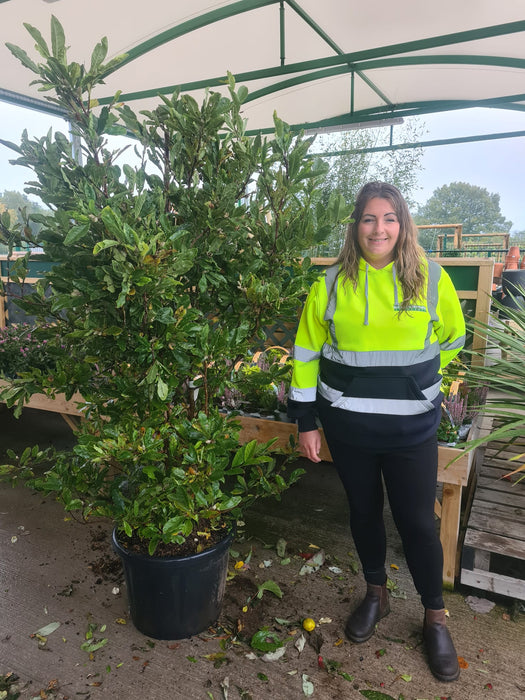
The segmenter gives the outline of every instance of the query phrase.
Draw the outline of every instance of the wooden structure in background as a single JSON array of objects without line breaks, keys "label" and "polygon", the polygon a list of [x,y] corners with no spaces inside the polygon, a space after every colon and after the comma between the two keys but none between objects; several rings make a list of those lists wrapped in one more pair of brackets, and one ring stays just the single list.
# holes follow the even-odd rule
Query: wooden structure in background
[{"label": "wooden structure in background", "polygon": [[508,461],[525,453],[525,439],[511,445],[495,441],[490,442],[485,449],[463,543],[460,578],[460,583],[525,601],[525,482],[515,483],[517,476],[503,478],[524,460]]},{"label": "wooden structure in background", "polygon": [[438,254],[446,250],[451,250],[447,245],[447,242],[451,237],[453,242],[452,249],[457,250],[462,248],[462,232],[463,224],[438,224],[436,225],[417,225],[417,230],[428,230],[433,229],[442,230],[447,229],[452,230],[452,234],[439,234],[437,238],[437,246]]}]

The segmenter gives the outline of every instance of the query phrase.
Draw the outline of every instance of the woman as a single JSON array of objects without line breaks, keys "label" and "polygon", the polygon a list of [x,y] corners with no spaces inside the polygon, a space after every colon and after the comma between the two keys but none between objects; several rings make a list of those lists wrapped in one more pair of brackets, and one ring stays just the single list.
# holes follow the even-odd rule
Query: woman
[{"label": "woman", "polygon": [[315,416],[319,417],[335,466],[347,494],[350,510],[350,526],[367,585],[366,597],[348,619],[345,630],[349,639],[358,643],[371,638],[377,622],[390,612],[385,564],[386,541],[383,517],[383,479],[385,484],[393,517],[404,547],[407,563],[425,610],[423,630],[431,671],[441,681],[454,681],[460,676],[457,655],[446,625],[442,586],[443,553],[433,517],[437,476],[437,431],[441,414],[441,371],[462,349],[465,338],[464,321],[458,298],[449,276],[438,264],[427,260],[417,241],[417,231],[400,191],[387,183],[371,182],[360,190],[338,262],[313,284],[302,313],[294,349],[294,368],[289,403],[289,415],[298,420],[300,452],[313,462],[319,462],[321,439]]}]

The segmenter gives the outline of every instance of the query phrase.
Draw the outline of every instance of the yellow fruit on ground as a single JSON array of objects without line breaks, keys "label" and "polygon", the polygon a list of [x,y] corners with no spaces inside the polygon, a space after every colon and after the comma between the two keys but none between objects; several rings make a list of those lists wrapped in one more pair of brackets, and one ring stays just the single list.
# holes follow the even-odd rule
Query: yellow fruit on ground
[{"label": "yellow fruit on ground", "polygon": [[302,625],[305,630],[309,632],[314,630],[313,629],[317,626],[316,625],[315,621],[311,618],[305,618],[303,621]]}]

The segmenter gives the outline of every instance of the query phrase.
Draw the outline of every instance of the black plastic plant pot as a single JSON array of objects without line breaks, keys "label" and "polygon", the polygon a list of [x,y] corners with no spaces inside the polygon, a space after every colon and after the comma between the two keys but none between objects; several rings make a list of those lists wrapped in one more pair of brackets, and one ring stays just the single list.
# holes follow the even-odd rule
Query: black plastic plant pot
[{"label": "black plastic plant pot", "polygon": [[121,545],[114,529],[112,537],[113,548],[122,560],[125,575],[130,613],[134,626],[144,635],[157,639],[183,639],[201,633],[217,621],[221,611],[226,583],[229,549],[234,538],[231,534],[216,545],[197,554],[184,557],[152,557],[131,552]]},{"label": "black plastic plant pot", "polygon": [[515,296],[522,296],[525,289],[525,269],[511,269],[502,271],[502,286],[504,294],[511,294]]},{"label": "black plastic plant pot", "polygon": [[502,318],[510,318],[505,312],[505,308],[516,310],[519,309],[525,309],[525,300],[523,296],[512,296],[506,295],[501,301],[502,307],[499,312],[499,316]]}]

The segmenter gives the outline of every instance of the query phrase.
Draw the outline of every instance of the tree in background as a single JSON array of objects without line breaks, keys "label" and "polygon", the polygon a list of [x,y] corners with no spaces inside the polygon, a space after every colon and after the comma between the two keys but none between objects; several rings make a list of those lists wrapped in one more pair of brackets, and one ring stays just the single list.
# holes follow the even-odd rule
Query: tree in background
[{"label": "tree in background", "polygon": [[[398,187],[410,205],[415,206],[411,195],[417,186],[423,152],[422,148],[390,150],[372,153],[370,149],[387,145],[391,129],[384,127],[380,128],[354,130],[341,133],[319,136],[314,149],[317,153],[343,153],[326,158],[329,163],[329,171],[321,199],[327,203],[332,193],[338,192],[352,210],[358,190],[368,181],[377,180],[388,182]],[[332,232],[326,241],[309,251],[309,255],[326,256],[338,255],[344,241],[345,226],[340,226]],[[412,143],[419,141],[425,126],[417,120],[411,120],[396,132],[396,141],[400,143]]]},{"label": "tree in background", "polygon": [[[491,193],[485,188],[461,182],[454,182],[436,189],[428,201],[418,209],[415,219],[417,224],[463,224],[463,235],[481,233],[508,232],[512,226],[512,222],[505,219],[500,209],[500,194]],[[422,231],[420,235],[420,242],[426,249],[434,247],[431,243],[436,234],[434,230]]]},{"label": "tree in background", "polygon": [[511,234],[509,244],[512,245],[518,245],[521,250],[525,250],[525,230],[520,231],[516,231]]},{"label": "tree in background", "polygon": [[[4,190],[0,195],[0,213],[9,212],[12,227],[18,224],[22,227],[29,226],[35,238],[42,225],[29,220],[29,215],[33,213],[45,214],[47,210],[36,202],[30,199],[23,193],[13,190]],[[0,254],[5,254],[8,250],[6,245],[0,244]]]}]

